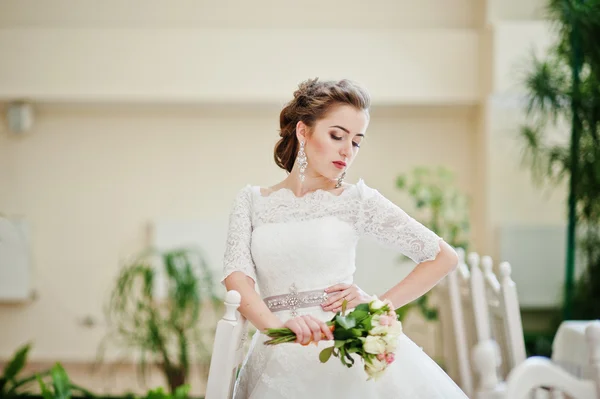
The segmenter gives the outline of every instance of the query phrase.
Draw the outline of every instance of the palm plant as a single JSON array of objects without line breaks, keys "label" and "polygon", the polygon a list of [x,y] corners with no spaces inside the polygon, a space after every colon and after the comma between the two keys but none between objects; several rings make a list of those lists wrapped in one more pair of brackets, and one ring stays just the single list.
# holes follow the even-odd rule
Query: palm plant
[{"label": "palm plant", "polygon": [[[565,277],[564,318],[600,318],[600,232],[599,228],[600,216],[600,43],[600,0],[550,0],[547,6],[548,16],[556,28],[558,39],[544,58],[533,55],[530,68],[525,75],[525,84],[527,95],[526,107],[528,122],[522,127],[520,136],[524,146],[523,161],[531,170],[535,183],[555,186],[569,180],[569,213],[568,242]],[[575,286],[574,282],[576,230],[583,233],[579,243],[579,261],[585,269]],[[557,139],[548,133],[550,127],[560,128],[567,120],[571,125],[570,132],[563,128],[564,137]],[[576,229],[578,223],[581,228]]]},{"label": "palm plant", "polygon": [[139,355],[139,369],[141,376],[145,377],[149,366],[157,366],[163,372],[171,392],[175,393],[178,388],[186,384],[191,366],[195,363],[206,365],[210,363],[210,352],[208,343],[215,324],[212,319],[221,301],[216,295],[212,275],[200,251],[192,249],[176,249],[163,252],[152,250],[146,252],[121,270],[110,298],[106,313],[110,331],[100,346],[101,357],[109,343],[128,351],[136,351]]}]

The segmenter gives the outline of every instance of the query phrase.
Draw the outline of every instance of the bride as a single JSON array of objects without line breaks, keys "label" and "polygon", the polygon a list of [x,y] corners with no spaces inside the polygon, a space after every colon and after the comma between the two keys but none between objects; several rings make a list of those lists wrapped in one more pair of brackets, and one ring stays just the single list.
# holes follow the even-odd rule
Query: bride
[{"label": "bride", "polygon": [[[399,339],[395,360],[380,379],[368,381],[360,362],[349,369],[334,361],[320,363],[318,356],[321,350],[332,345],[332,335],[325,323],[340,309],[344,299],[350,309],[373,298],[353,283],[356,244],[361,236],[369,236],[411,258],[417,265],[409,275],[377,297],[390,300],[396,308],[403,306],[427,292],[457,266],[457,255],[448,244],[362,180],[353,185],[343,182],[345,174],[357,156],[369,124],[370,96],[365,90],[349,80],[325,81],[314,79],[302,82],[280,114],[280,139],[275,148],[275,163],[290,173],[283,181],[269,188],[248,185],[241,189],[233,202],[225,251],[223,283],[228,290],[237,290],[241,295],[240,313],[257,328],[235,385],[234,394],[235,399],[310,398],[428,398],[467,398],[464,394],[436,363],[404,334]],[[297,335],[297,343],[268,346],[263,344],[267,338],[261,331],[286,326]],[[378,273],[376,265],[368,265],[374,273]],[[313,341],[314,345],[301,345]]]}]

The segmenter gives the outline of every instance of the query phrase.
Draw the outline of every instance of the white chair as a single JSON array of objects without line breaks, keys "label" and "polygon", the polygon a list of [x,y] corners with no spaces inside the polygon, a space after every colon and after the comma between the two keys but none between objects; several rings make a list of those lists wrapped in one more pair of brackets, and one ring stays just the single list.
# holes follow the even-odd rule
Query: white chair
[{"label": "white chair", "polygon": [[241,301],[241,296],[237,291],[231,290],[227,292],[224,304],[226,308],[224,315],[217,325],[209,371],[205,399],[231,399],[238,370],[243,360],[244,354],[244,344],[248,335],[247,330],[247,321],[238,311]]},{"label": "white chair", "polygon": [[502,361],[500,368],[501,379],[505,378],[511,370],[526,359],[526,354],[523,330],[516,286],[511,277],[511,265],[507,262],[503,262],[499,265],[500,279],[497,278],[493,271],[493,262],[491,257],[485,256],[481,258],[482,271],[479,265],[479,256],[473,253],[468,256],[471,274],[471,283],[478,341],[484,343],[492,339],[498,344]]},{"label": "white chair", "polygon": [[506,381],[506,399],[521,399],[526,398],[539,387],[544,387],[559,395],[552,395],[555,397],[564,394],[573,399],[600,399],[600,322],[594,322],[586,330],[586,337],[590,351],[590,363],[593,375],[591,379],[586,380],[577,378],[555,364],[549,359],[541,357],[532,357],[527,359],[511,371]]},{"label": "white chair", "polygon": [[[469,258],[475,322],[477,330],[478,342],[473,351],[473,362],[478,374],[478,382],[475,396],[479,399],[489,399],[501,397],[504,388],[502,383],[510,371],[526,359],[524,337],[516,286],[510,275],[512,270],[508,262],[501,263],[499,267],[501,278],[497,278],[493,271],[493,262],[491,257],[485,256],[481,258],[481,269],[479,255],[472,253]],[[493,360],[488,360],[494,354]]]},{"label": "white chair", "polygon": [[461,248],[456,249],[459,259],[458,267],[444,278],[435,289],[440,297],[439,304],[439,318],[443,331],[443,354],[445,367],[448,374],[470,398],[473,391],[475,375],[472,370],[470,360],[471,352],[477,340],[473,317],[470,282],[470,273],[465,263],[465,251]]}]

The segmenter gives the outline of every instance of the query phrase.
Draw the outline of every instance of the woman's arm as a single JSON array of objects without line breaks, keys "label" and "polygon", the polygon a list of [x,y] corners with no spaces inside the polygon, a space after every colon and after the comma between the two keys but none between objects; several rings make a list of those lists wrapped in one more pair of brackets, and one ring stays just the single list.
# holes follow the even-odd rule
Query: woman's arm
[{"label": "woman's arm", "polygon": [[383,294],[381,298],[391,300],[396,308],[403,306],[415,300],[427,292],[458,265],[458,258],[453,248],[434,232],[413,218],[400,208],[374,189],[370,188],[363,183],[361,187],[362,197],[359,231],[388,247],[394,248],[414,261],[417,265],[407,277]]},{"label": "woman's arm", "polygon": [[296,334],[298,343],[306,343],[312,340],[317,342],[323,337],[333,340],[333,335],[326,324],[317,318],[307,315],[295,317],[283,323],[266,305],[255,290],[255,283],[257,279],[257,272],[252,257],[251,249],[252,229],[252,199],[250,190],[248,186],[240,191],[234,202],[230,215],[230,220],[224,257],[223,277],[222,282],[228,290],[237,290],[241,297],[241,304],[237,310],[261,332],[266,329],[288,327]]},{"label": "woman's arm", "polygon": [[239,292],[241,296],[241,303],[238,311],[259,330],[262,331],[268,328],[282,328],[284,324],[267,306],[257,293],[254,287],[255,283],[252,279],[243,273],[237,271],[230,274],[224,281],[225,286],[227,290],[235,290]]},{"label": "woman's arm", "polygon": [[443,241],[440,241],[440,251],[434,260],[427,261],[420,263],[401,281],[382,295],[379,299],[389,299],[393,304],[395,308],[401,307],[415,300],[429,291],[442,279],[449,273],[456,268],[458,261],[458,257],[453,248]]}]

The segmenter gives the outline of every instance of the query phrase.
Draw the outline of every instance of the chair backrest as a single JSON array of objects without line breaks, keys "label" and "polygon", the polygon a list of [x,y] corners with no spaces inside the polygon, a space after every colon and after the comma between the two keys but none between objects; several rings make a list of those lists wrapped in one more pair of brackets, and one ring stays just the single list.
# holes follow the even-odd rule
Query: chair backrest
[{"label": "chair backrest", "polygon": [[511,277],[511,268],[509,262],[502,262],[499,267],[500,279],[494,274],[492,257],[486,256],[480,257],[476,253],[472,253],[468,255],[471,275],[471,285],[475,323],[477,330],[478,342],[485,342],[492,339],[498,344],[501,357],[500,372],[502,379],[506,378],[510,370],[525,360],[526,355],[522,323],[516,286]]},{"label": "chair backrest", "polygon": [[224,315],[217,325],[209,371],[205,399],[230,399],[232,396],[238,370],[243,360],[244,354],[244,344],[247,337],[247,320],[236,310],[240,307],[241,298],[240,294],[235,290],[231,290],[227,292],[225,300],[225,311]]},{"label": "chair backrest", "polygon": [[443,353],[445,369],[448,374],[461,388],[469,397],[473,391],[475,373],[474,375],[470,361],[471,351],[476,342],[475,330],[474,326],[470,288],[470,274],[465,262],[465,251],[461,248],[456,249],[459,259],[458,267],[446,276],[435,289],[440,297],[439,304],[439,318],[444,332],[443,337]]},{"label": "chair backrest", "polygon": [[591,377],[594,382],[596,390],[598,397],[600,397],[600,320],[594,320],[586,329],[586,339],[589,350],[590,357],[589,360],[591,368]]},{"label": "chair backrest", "polygon": [[499,280],[493,272],[493,263],[491,257],[483,257],[482,262],[483,272],[485,279],[487,300],[492,332],[492,337],[499,345],[502,358],[501,373],[504,379],[512,369],[526,360],[526,354],[522,322],[516,285],[511,276],[511,266],[507,261],[499,264]]},{"label": "chair backrest", "polygon": [[507,379],[506,386],[505,398],[518,399],[530,398],[537,391],[539,397],[539,388],[543,387],[551,392],[552,397],[559,397],[564,394],[571,398],[584,399],[599,399],[600,395],[597,385],[597,381],[580,379],[571,374],[552,362],[550,359],[538,356],[534,356],[527,359],[511,371]]},{"label": "chair backrest", "polygon": [[497,365],[499,361],[499,353],[497,345],[493,340],[481,342],[474,352],[474,362],[482,375],[482,385],[488,388],[477,392],[476,399],[523,399],[527,398],[562,399],[566,397],[576,399],[600,399],[600,321],[594,321],[586,329],[586,339],[590,354],[589,361],[593,376],[589,379],[581,379],[570,373],[549,359],[538,356],[528,358],[511,370],[505,383],[497,381]]}]

